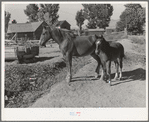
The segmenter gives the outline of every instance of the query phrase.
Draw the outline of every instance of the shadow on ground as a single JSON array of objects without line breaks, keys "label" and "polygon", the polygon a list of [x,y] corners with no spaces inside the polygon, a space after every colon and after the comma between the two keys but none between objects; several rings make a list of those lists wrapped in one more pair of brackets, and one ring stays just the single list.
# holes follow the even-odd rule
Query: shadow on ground
[{"label": "shadow on ground", "polygon": [[[146,70],[142,69],[143,68],[140,68],[130,71],[123,72],[123,77],[121,81],[113,84],[111,85],[113,86],[124,83],[135,81],[139,80],[140,81],[144,81],[146,77]],[[112,74],[112,78],[114,78],[114,75],[116,74]]]},{"label": "shadow on ground", "polygon": [[[143,68],[139,68],[131,71],[127,71],[123,72],[123,77],[121,81],[120,82],[116,81],[111,81],[115,84],[112,84],[112,86],[120,84],[129,82],[138,80],[143,81],[145,80],[146,74],[146,70],[142,69]],[[79,77],[73,77],[71,82],[84,81],[99,80],[99,78],[95,78],[95,76],[83,76]],[[112,74],[111,75],[112,80],[113,79],[115,75],[115,73],[114,73]]]},{"label": "shadow on ground", "polygon": [[97,80],[99,79],[94,77],[96,76],[82,76],[78,77],[73,77],[71,81],[71,82],[84,81],[88,80],[89,81],[93,80]]},{"label": "shadow on ground", "polygon": [[36,62],[40,62],[39,61],[41,62],[52,59],[56,57],[57,57],[59,56],[55,56],[51,57],[39,57],[37,58],[36,56]]}]

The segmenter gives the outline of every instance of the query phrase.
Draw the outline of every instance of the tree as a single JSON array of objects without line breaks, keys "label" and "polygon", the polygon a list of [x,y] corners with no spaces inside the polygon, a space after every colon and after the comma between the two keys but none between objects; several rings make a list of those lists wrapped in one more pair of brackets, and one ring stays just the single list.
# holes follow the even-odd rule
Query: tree
[{"label": "tree", "polygon": [[40,8],[38,14],[38,20],[41,21],[45,21],[48,25],[52,25],[57,21],[59,17],[58,12],[59,8],[59,4],[40,4]]},{"label": "tree", "polygon": [[12,20],[12,24],[16,24],[18,22],[15,20],[16,19]]},{"label": "tree", "polygon": [[125,6],[126,8],[122,13],[120,16],[120,21],[116,23],[118,24],[116,26],[117,31],[125,30],[124,29],[125,27],[127,31],[132,33],[135,34],[139,33],[139,34],[143,32],[143,26],[145,22],[145,8],[141,8],[143,7],[139,4],[126,4]]},{"label": "tree", "polygon": [[85,18],[83,12],[82,8],[80,11],[77,11],[75,19],[76,19],[77,25],[79,28],[81,33],[82,27],[82,26],[84,23]]},{"label": "tree", "polygon": [[9,21],[10,21],[11,15],[10,13],[5,11],[5,33],[7,33]]},{"label": "tree", "polygon": [[40,6],[39,8],[37,4],[30,4],[26,6],[26,10],[24,10],[24,12],[28,17],[29,22],[45,21],[46,22],[50,25],[55,23],[59,17],[58,12],[59,8],[59,4],[42,4],[38,5]]},{"label": "tree", "polygon": [[84,10],[83,8],[85,18],[88,20],[87,28],[94,29],[98,27],[100,28],[104,28],[108,27],[110,20],[111,15],[112,17],[113,11],[113,6],[112,6],[109,4],[83,4]]},{"label": "tree", "polygon": [[118,21],[116,24],[116,31],[123,31],[125,27],[125,23],[121,22],[123,21]]},{"label": "tree", "polygon": [[34,22],[38,21],[38,16],[37,15],[39,8],[37,4],[30,4],[26,6],[26,10],[24,10],[24,12],[28,17],[29,22]]}]

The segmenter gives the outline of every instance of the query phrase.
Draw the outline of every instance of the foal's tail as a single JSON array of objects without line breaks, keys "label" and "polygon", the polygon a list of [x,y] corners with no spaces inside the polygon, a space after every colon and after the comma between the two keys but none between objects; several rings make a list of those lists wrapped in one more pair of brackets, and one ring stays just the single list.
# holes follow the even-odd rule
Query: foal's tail
[{"label": "foal's tail", "polygon": [[124,52],[124,47],[122,45],[123,48],[121,57],[125,59],[127,58]]}]

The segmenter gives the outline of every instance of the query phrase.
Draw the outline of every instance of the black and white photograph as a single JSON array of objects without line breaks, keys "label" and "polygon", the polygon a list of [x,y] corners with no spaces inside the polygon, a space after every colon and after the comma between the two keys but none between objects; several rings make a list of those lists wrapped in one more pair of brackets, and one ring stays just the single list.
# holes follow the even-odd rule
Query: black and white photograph
[{"label": "black and white photograph", "polygon": [[146,1],[87,1],[65,1],[61,2],[53,1],[13,1],[9,2],[1,1],[1,30],[2,34],[1,39],[1,79],[1,98],[2,120],[16,120],[20,121],[33,120],[43,121],[52,120],[95,120],[102,121],[106,120],[110,121],[115,120],[148,120],[148,2]]}]

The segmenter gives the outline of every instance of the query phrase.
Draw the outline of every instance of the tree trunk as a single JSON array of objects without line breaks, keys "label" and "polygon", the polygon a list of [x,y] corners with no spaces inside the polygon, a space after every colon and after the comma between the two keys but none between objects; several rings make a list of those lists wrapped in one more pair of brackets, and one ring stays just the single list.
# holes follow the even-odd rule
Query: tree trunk
[{"label": "tree trunk", "polygon": [[80,23],[79,26],[80,31],[79,29],[80,37],[82,32],[82,27]]}]

